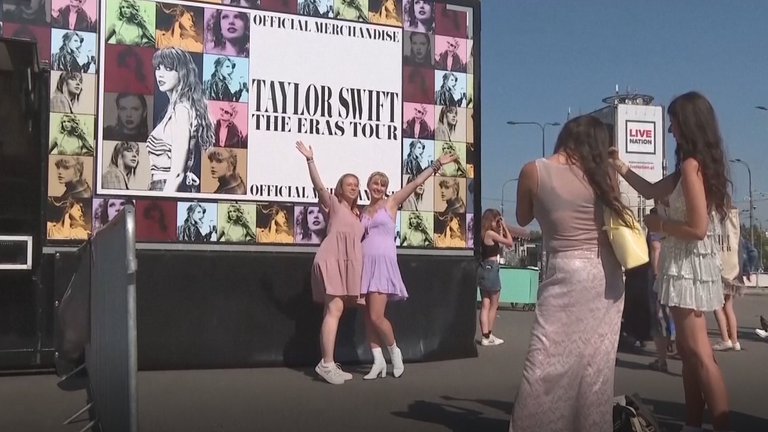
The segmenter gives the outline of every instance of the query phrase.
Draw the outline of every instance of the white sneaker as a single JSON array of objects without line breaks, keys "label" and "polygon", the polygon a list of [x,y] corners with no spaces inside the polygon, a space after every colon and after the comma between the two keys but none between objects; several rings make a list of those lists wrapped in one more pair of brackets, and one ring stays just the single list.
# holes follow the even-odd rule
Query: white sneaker
[{"label": "white sneaker", "polygon": [[737,343],[733,343],[733,350],[736,351],[740,351],[741,349],[740,342],[735,342]]},{"label": "white sneaker", "polygon": [[326,380],[328,382],[335,385],[342,384],[347,381],[353,378],[351,374],[343,371],[339,364],[335,364],[327,365],[321,360],[318,364],[315,369],[316,373]]},{"label": "white sneaker", "polygon": [[481,345],[484,346],[494,346],[499,345],[504,343],[504,340],[496,337],[494,335],[490,335],[490,337],[488,338],[483,337],[481,341]]},{"label": "white sneaker", "polygon": [[768,332],[764,330],[760,329],[755,329],[756,334],[762,338],[768,338]]},{"label": "white sneaker", "polygon": [[733,343],[730,341],[720,341],[712,346],[713,351],[727,351],[733,349],[734,347]]}]

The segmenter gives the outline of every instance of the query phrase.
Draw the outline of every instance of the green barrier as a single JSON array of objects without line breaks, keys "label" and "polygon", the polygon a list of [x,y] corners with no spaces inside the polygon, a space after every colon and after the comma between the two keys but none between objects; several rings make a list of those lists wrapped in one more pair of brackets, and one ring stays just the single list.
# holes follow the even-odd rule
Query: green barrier
[{"label": "green barrier", "polygon": [[[523,309],[533,309],[537,301],[537,297],[539,285],[539,271],[537,268],[521,267],[508,267],[502,266],[500,269],[501,286],[500,303],[507,303],[525,305]],[[477,300],[481,302],[481,297],[479,287],[478,292]]]}]

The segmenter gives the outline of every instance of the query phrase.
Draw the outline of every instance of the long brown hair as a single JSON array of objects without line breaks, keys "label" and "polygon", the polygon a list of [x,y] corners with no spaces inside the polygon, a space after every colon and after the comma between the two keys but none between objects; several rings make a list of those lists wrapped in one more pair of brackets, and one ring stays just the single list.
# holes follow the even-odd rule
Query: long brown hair
[{"label": "long brown hair", "polygon": [[722,139],[714,109],[706,97],[697,92],[688,92],[674,99],[668,107],[667,112],[670,118],[670,130],[674,124],[677,145],[675,151],[675,168],[678,175],[682,163],[690,157],[698,162],[703,179],[708,211],[716,210],[720,217],[725,220],[731,207],[731,197],[728,190],[732,183],[729,177],[729,172]]},{"label": "long brown hair", "polygon": [[496,228],[496,224],[495,223],[501,216],[500,212],[495,208],[491,208],[485,210],[482,215],[481,222],[481,234],[480,238],[484,239],[486,232],[490,230],[499,233]]},{"label": "long brown hair", "polygon": [[563,152],[569,163],[579,166],[596,197],[605,206],[612,210],[621,221],[628,226],[632,223],[627,214],[629,208],[621,201],[617,178],[614,172],[609,169],[608,151],[612,144],[611,136],[605,124],[595,116],[589,115],[584,115],[573,118],[564,125],[556,141],[554,153]]}]

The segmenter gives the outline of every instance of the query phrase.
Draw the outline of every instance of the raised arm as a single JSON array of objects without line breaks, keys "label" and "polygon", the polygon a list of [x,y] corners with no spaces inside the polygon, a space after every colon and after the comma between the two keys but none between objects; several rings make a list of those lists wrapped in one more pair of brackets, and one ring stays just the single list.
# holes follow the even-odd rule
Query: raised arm
[{"label": "raised arm", "polygon": [[319,204],[328,209],[330,209],[330,194],[324,186],[314,163],[313,154],[313,150],[311,146],[307,147],[302,141],[296,141],[296,149],[306,158],[311,181],[315,189],[318,193],[319,200]]},{"label": "raised arm", "polygon": [[655,183],[651,183],[630,169],[628,165],[618,157],[618,151],[613,147],[609,152],[609,157],[615,169],[627,182],[635,190],[646,199],[655,200],[662,200],[668,197],[674,190],[679,179],[679,174],[675,172]]},{"label": "raised arm", "polygon": [[516,216],[518,224],[523,228],[532,222],[534,218],[533,211],[533,198],[537,190],[538,180],[538,173],[535,162],[529,162],[523,166],[519,175],[518,182]]},{"label": "raised arm", "polygon": [[511,235],[509,231],[503,218],[499,218],[496,222],[499,226],[501,234],[491,230],[486,231],[484,241],[489,240],[509,247],[513,246],[513,240]]},{"label": "raised arm", "polygon": [[683,221],[663,219],[658,215],[651,214],[646,217],[646,226],[653,232],[663,232],[670,236],[686,241],[699,241],[705,238],[708,230],[709,216],[703,179],[698,161],[694,159],[687,159],[680,167],[682,188],[686,207],[686,215]]},{"label": "raised arm", "polygon": [[400,206],[415,192],[418,187],[426,182],[429,178],[440,170],[443,165],[454,161],[457,157],[454,153],[444,154],[437,159],[430,168],[425,170],[411,182],[405,185],[403,188],[391,195],[387,201],[387,210],[391,213],[395,213]]}]

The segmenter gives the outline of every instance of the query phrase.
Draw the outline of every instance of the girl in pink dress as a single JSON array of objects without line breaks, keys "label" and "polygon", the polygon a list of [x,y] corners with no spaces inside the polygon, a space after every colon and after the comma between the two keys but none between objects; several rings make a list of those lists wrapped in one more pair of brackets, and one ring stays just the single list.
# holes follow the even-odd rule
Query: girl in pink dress
[{"label": "girl in pink dress", "polygon": [[431,168],[423,171],[416,179],[397,192],[387,198],[386,194],[389,183],[388,177],[383,172],[374,172],[369,176],[367,187],[371,195],[371,202],[363,211],[361,217],[365,231],[362,243],[363,268],[361,293],[366,299],[366,330],[374,358],[374,363],[370,372],[363,378],[369,380],[386,376],[386,364],[381,347],[381,342],[385,343],[388,349],[393,367],[393,374],[396,378],[401,376],[404,370],[402,354],[396,343],[391,323],[384,315],[388,300],[406,300],[408,294],[399,271],[395,241],[395,222],[398,209],[413,193],[444,165],[457,159],[455,154],[444,154],[434,162]]},{"label": "girl in pink dress", "polygon": [[323,184],[314,163],[312,148],[298,141],[295,148],[306,158],[312,183],[319,196],[319,203],[327,214],[327,235],[319,247],[313,263],[311,283],[314,301],[324,304],[324,317],[321,329],[321,341],[322,358],[315,370],[319,375],[331,384],[341,384],[353,378],[351,374],[344,372],[334,360],[334,350],[339,320],[346,305],[355,305],[360,298],[360,283],[362,272],[362,256],[361,241],[363,234],[363,228],[358,219],[357,201],[359,192],[359,180],[354,174],[345,174],[338,180],[332,196]]}]

